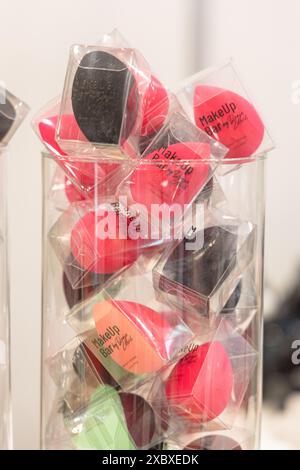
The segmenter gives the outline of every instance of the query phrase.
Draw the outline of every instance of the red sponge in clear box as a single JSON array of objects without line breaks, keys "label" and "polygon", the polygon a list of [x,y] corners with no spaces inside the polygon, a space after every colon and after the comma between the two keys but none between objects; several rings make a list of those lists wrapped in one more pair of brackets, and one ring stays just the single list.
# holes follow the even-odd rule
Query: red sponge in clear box
[{"label": "red sponge in clear box", "polygon": [[[54,250],[63,265],[65,273],[72,287],[88,285],[94,277],[97,284],[97,275],[110,275],[133,263],[137,259],[144,247],[140,238],[135,239],[130,236],[130,226],[137,226],[139,222],[136,215],[125,208],[115,199],[101,199],[96,206],[91,202],[84,201],[72,204],[67,210],[63,212],[50,231],[48,236]],[[74,263],[67,261],[74,259]]]},{"label": "red sponge in clear box", "polygon": [[178,428],[189,430],[199,428],[200,424],[212,423],[220,428],[228,429],[232,427],[239,413],[241,404],[246,391],[257,361],[257,353],[245,337],[236,332],[229,321],[222,319],[211,329],[209,341],[200,337],[189,346],[180,360],[169,367],[169,374],[165,380],[165,388],[166,394],[173,418],[178,421]]},{"label": "red sponge in clear box", "polygon": [[224,145],[229,149],[226,158],[239,160],[268,152],[274,147],[265,125],[242,85],[232,62],[230,62],[218,68],[205,70],[191,77],[185,81],[177,96],[184,109],[199,128]]},{"label": "red sponge in clear box", "polygon": [[225,156],[227,149],[195,126],[181,112],[175,111],[168,118],[164,126],[158,133],[142,155],[142,159],[130,175],[119,188],[119,193],[128,195],[129,199],[144,207],[151,221],[151,235],[164,238],[170,233],[170,229],[179,225],[188,209],[211,178],[221,159]]}]

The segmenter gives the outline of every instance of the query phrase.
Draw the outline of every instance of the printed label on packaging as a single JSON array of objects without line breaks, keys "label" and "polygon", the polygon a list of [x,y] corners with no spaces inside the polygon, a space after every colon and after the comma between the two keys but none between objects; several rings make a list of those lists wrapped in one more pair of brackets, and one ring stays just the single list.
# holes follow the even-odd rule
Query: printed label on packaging
[{"label": "printed label on packaging", "polygon": [[112,302],[105,301],[95,305],[93,309],[93,316],[98,337],[93,339],[92,343],[94,347],[98,352],[97,356],[104,365],[111,359],[124,369],[134,374],[142,374],[156,371],[162,367],[164,363],[164,359],[159,354],[154,345],[150,345],[150,338],[147,338],[139,329],[138,325],[129,320],[125,312]]},{"label": "printed label on packaging", "polygon": [[210,136],[218,140],[230,150],[225,158],[238,158],[251,156],[258,148],[263,140],[264,132],[264,126],[257,112],[251,103],[241,96],[229,90],[202,85],[198,85],[195,90],[194,105],[194,114],[196,125]]}]

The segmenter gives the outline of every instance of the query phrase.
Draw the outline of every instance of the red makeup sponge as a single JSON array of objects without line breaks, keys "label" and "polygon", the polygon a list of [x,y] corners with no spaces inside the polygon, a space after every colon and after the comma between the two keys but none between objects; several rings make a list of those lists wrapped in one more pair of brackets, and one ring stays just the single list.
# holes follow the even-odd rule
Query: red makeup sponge
[{"label": "red makeup sponge", "polygon": [[251,103],[241,96],[229,90],[205,85],[199,85],[195,88],[194,101],[194,117],[197,126],[209,135],[219,141],[229,149],[226,158],[241,158],[250,156],[259,148],[264,136],[264,126],[257,112]]},{"label": "red makeup sponge", "polygon": [[[77,185],[84,190],[89,191],[89,198],[94,196],[93,188],[110,174],[114,172],[118,167],[118,163],[99,163],[76,160],[68,158],[67,154],[63,151],[57,142],[55,134],[58,116],[54,115],[41,120],[39,124],[39,129],[40,135],[44,143],[57,162],[70,178],[76,181]],[[76,129],[76,135],[81,132],[78,127],[73,115],[66,115],[64,118],[64,126],[67,125],[72,129]],[[97,193],[100,195],[105,193],[105,188],[99,184],[97,187]],[[65,159],[60,157],[66,157]]]},{"label": "red makeup sponge", "polygon": [[207,422],[213,420],[221,414],[229,403],[233,385],[233,373],[230,359],[226,351],[220,342],[210,342],[202,345],[182,358],[176,365],[169,377],[166,384],[166,394],[171,406],[177,414],[187,419],[198,422]]},{"label": "red makeup sponge", "polygon": [[178,204],[182,205],[190,203],[206,182],[209,172],[209,163],[201,161],[210,158],[210,145],[205,143],[177,143],[154,151],[145,156],[141,163],[132,174],[131,179],[131,193],[134,201],[145,205],[150,212],[152,204]]},{"label": "red makeup sponge", "polygon": [[[124,215],[111,211],[105,211],[98,215],[94,210],[84,215],[76,224],[73,228],[71,234],[71,250],[74,257],[81,267],[85,270],[103,274],[115,272],[129,264],[133,263],[138,258],[138,248],[139,240],[131,240],[129,237],[125,238],[119,237],[119,230],[121,222],[123,227],[128,227],[130,220]],[[107,231],[108,212],[112,217],[112,221],[115,221],[115,230],[110,238],[110,233],[106,233],[107,237],[100,237],[99,233],[101,226]]]},{"label": "red makeup sponge", "polygon": [[153,134],[159,130],[163,125],[167,116],[169,107],[169,101],[167,91],[165,87],[162,84],[156,77],[152,75],[150,83],[147,88],[144,99],[143,106],[143,119],[142,124],[141,135],[146,136]]},{"label": "red makeup sponge", "polygon": [[171,326],[165,315],[158,312],[142,304],[126,301],[113,301],[113,304],[118,306],[135,325],[139,330],[144,332],[144,335],[149,343],[155,347],[163,359],[168,359],[168,352],[166,348],[166,343],[167,337],[171,330]]}]

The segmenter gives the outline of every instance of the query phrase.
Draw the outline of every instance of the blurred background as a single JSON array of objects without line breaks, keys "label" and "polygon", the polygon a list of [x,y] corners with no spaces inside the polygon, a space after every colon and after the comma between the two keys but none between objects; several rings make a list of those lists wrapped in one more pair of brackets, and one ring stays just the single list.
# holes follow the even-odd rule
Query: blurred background
[{"label": "blurred background", "polygon": [[267,169],[266,268],[265,311],[265,374],[262,449],[300,449],[300,435],[297,431],[300,415],[300,366],[293,365],[291,360],[293,340],[300,339],[300,248],[299,244],[300,222],[299,212],[300,190],[299,182],[300,160],[299,128],[300,122],[300,63],[298,59],[300,4],[298,0],[281,1],[263,0],[154,0],[148,2],[137,0],[84,0],[55,0],[51,2],[2,0],[0,7],[1,79],[12,92],[27,102],[32,110],[29,118],[13,139],[9,163],[9,189],[12,335],[12,371],[15,448],[36,449],[39,444],[39,397],[41,301],[41,146],[29,126],[30,119],[37,110],[62,89],[70,44],[75,43],[94,43],[105,32],[118,28],[129,42],[141,50],[152,65],[160,79],[173,88],[178,86],[181,80],[202,68],[222,62],[231,56],[235,59],[241,77],[266,121],[278,148],[270,154]]}]

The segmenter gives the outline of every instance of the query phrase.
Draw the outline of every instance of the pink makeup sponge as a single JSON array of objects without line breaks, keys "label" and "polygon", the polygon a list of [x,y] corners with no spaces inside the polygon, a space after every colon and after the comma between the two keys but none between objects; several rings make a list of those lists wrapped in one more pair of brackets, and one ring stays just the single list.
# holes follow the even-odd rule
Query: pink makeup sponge
[{"label": "pink makeup sponge", "polygon": [[195,88],[194,101],[194,117],[197,126],[209,135],[219,141],[229,149],[226,158],[242,158],[251,156],[259,147],[264,137],[264,125],[257,112],[251,103],[241,96],[229,90],[205,85],[199,85]]},{"label": "pink makeup sponge", "polygon": [[201,160],[210,158],[210,145],[205,143],[177,143],[154,151],[145,156],[140,164],[133,173],[131,177],[131,193],[134,201],[145,205],[150,212],[152,204],[178,204],[182,205],[190,203],[206,182],[209,172],[209,164]]},{"label": "pink makeup sponge", "polygon": [[100,237],[97,233],[101,224],[105,224],[105,218],[107,221],[108,211],[98,215],[96,212],[92,211],[84,215],[76,224],[73,228],[71,234],[71,250],[74,257],[79,264],[83,269],[101,274],[112,273],[134,262],[138,256],[138,246],[139,240],[132,240],[128,237],[123,239],[118,236],[121,220],[124,225],[128,227],[129,221],[124,215],[113,213],[116,222],[115,225],[116,230],[113,237]]},{"label": "pink makeup sponge", "polygon": [[168,357],[168,352],[166,346],[166,339],[172,328],[165,315],[158,312],[142,304],[128,301],[114,301],[113,304],[117,306],[122,311],[126,313],[126,315],[135,326],[139,330],[144,334],[150,344],[158,351],[162,358],[166,360]]},{"label": "pink makeup sponge", "polygon": [[230,359],[226,351],[220,342],[211,342],[199,346],[193,351],[189,353],[180,360],[172,371],[166,383],[166,394],[171,407],[174,409],[175,413],[189,420],[200,422],[207,422],[213,420],[221,414],[229,403],[233,385],[233,373]]}]

